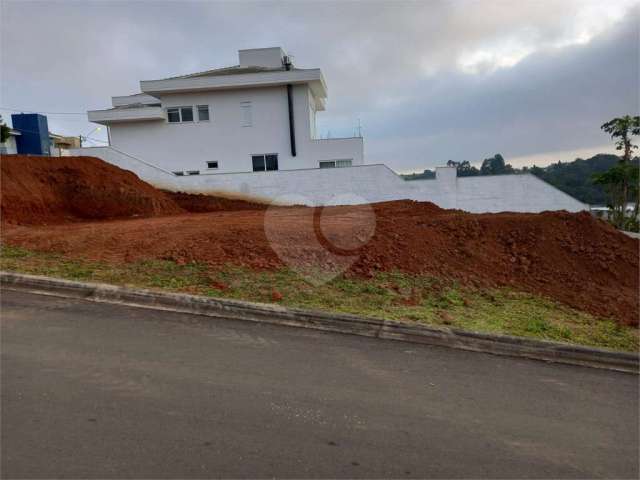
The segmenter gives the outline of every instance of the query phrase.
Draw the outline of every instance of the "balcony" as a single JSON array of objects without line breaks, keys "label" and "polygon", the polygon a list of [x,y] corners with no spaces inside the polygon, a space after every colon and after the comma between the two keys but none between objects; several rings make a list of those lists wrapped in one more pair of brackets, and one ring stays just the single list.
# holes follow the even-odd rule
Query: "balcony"
[{"label": "balcony", "polygon": [[137,107],[125,108],[120,107],[104,110],[100,110],[88,111],[88,120],[91,122],[108,125],[109,124],[119,122],[129,122],[155,120],[165,120],[165,114],[163,109],[159,106],[135,106]]}]

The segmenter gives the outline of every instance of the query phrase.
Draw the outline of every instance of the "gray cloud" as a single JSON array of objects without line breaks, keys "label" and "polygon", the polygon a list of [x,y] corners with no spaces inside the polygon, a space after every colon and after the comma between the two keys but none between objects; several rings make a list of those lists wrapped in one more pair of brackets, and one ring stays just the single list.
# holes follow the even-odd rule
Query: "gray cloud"
[{"label": "gray cloud", "polygon": [[[175,2],[153,1],[123,2],[28,2],[4,0],[0,3],[0,105],[32,110],[70,112],[109,106],[110,96],[137,92],[138,81],[234,64],[240,48],[280,45],[293,54],[301,67],[322,67],[329,85],[328,111],[320,115],[319,125],[336,136],[350,134],[359,117],[363,122],[367,162],[384,162],[398,170],[422,169],[452,159],[473,161],[500,151],[507,157],[599,146],[609,142],[597,127],[610,117],[638,110],[638,11],[634,1],[620,0],[604,7],[603,2],[570,0],[554,2],[454,1],[405,2]],[[49,115],[50,129],[68,134],[85,134],[94,127],[81,116]]]}]

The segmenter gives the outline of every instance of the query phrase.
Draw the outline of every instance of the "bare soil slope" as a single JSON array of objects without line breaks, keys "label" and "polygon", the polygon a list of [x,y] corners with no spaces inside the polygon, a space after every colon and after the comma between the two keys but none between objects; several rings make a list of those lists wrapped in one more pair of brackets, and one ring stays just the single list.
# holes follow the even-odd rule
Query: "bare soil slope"
[{"label": "bare soil slope", "polygon": [[0,205],[3,222],[25,224],[58,223],[68,221],[176,214],[185,212],[174,201],[130,172],[111,165],[94,157],[49,157],[14,155],[7,155],[0,158],[2,196]]},{"label": "bare soil slope", "polygon": [[[551,298],[593,314],[614,318],[622,324],[638,325],[639,269],[638,240],[630,238],[587,213],[547,212],[540,214],[471,214],[443,209],[426,202],[398,201],[372,205],[376,233],[360,247],[345,253],[353,258],[346,275],[369,276],[378,271],[398,270],[429,275],[480,287],[506,286]],[[125,184],[122,188],[93,186],[93,182],[109,182],[101,173],[106,164],[96,159],[73,159],[85,169],[97,168],[96,172],[88,171],[81,188],[57,188],[58,176],[31,168],[28,183],[14,170],[9,178],[2,177],[2,205],[19,205],[20,195],[28,195],[33,184],[65,208],[47,210],[45,200],[28,209],[8,208],[16,223],[33,223],[40,211],[82,212],[73,218],[91,218],[75,197],[78,191],[83,203],[98,208],[106,204],[111,217],[135,211],[155,218],[38,226],[3,225],[2,240],[31,249],[62,252],[70,256],[113,262],[126,262],[144,259],[164,259],[182,263],[196,261],[218,268],[230,264],[262,269],[274,269],[294,263],[323,267],[345,252],[326,255],[332,245],[347,245],[351,237],[359,235],[357,224],[362,211],[361,207],[333,207],[321,209],[294,207],[277,209],[279,236],[265,234],[265,221],[272,222],[269,208],[233,203],[220,202],[197,196],[167,195],[140,181],[128,171],[121,178]],[[309,219],[320,218],[325,243],[318,245],[318,233]],[[219,211],[207,213],[179,213],[185,209],[200,211],[208,209]],[[130,193],[136,180],[143,185],[139,193]],[[132,197],[135,210],[129,205],[119,205]],[[12,196],[7,200],[5,184]]]}]

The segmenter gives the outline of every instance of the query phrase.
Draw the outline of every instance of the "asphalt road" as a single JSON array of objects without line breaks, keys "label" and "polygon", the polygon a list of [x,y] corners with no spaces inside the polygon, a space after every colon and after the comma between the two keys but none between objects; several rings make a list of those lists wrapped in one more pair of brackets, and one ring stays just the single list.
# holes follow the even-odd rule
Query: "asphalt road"
[{"label": "asphalt road", "polygon": [[197,478],[220,477],[580,477],[638,477],[638,376],[632,375],[336,334],[171,313],[4,291],[1,304],[2,434],[1,468],[3,478]]}]

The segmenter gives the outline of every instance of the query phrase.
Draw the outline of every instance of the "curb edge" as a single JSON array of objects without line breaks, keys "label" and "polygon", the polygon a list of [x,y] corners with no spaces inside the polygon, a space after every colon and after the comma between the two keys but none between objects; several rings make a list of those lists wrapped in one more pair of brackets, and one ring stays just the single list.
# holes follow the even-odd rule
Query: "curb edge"
[{"label": "curb edge", "polygon": [[639,354],[548,341],[446,328],[429,327],[424,325],[412,325],[394,321],[339,313],[328,313],[274,305],[117,286],[97,283],[89,283],[39,276],[0,271],[0,284],[3,288],[34,293],[82,299],[86,300],[229,319],[281,325],[430,345],[559,363],[583,366],[638,374],[640,369]]}]

